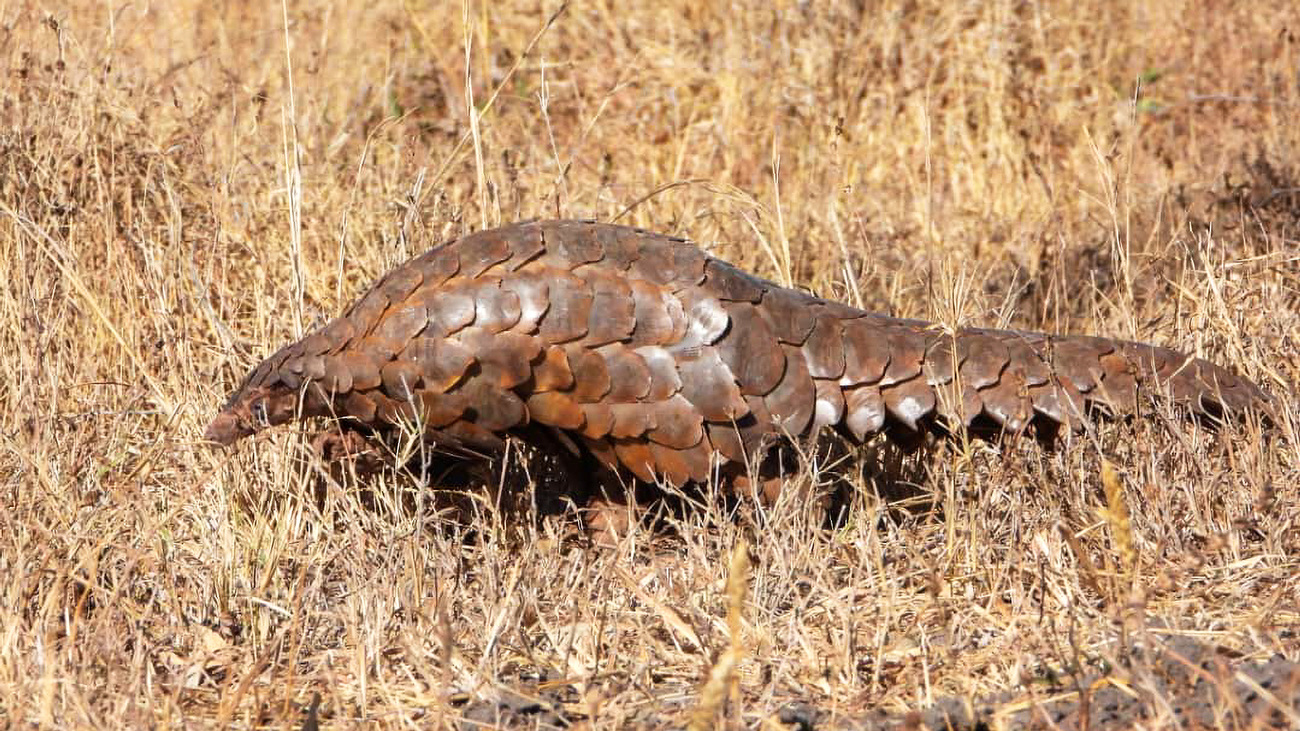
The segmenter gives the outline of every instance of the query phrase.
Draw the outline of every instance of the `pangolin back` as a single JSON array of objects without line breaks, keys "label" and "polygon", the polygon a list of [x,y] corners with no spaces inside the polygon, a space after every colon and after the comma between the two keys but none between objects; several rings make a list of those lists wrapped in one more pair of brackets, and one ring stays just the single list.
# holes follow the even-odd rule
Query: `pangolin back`
[{"label": "pangolin back", "polygon": [[775,437],[807,438],[828,427],[858,442],[887,429],[904,432],[983,421],[1017,433],[1032,423],[1078,427],[1089,403],[1119,414],[1133,411],[1142,393],[1165,394],[1201,413],[1269,411],[1271,398],[1252,383],[1212,363],[1157,346],[1104,338],[971,328],[947,332],[926,322],[880,316],[753,277],[685,241],[633,228],[588,222],[526,222],[470,235],[433,249],[388,273],[339,318],[270,356],[251,373],[207,429],[206,439],[227,445],[261,428],[302,417],[335,415],[376,430],[410,426],[448,447],[492,452],[530,423],[561,430],[611,467],[621,468],[644,480],[701,481],[720,463],[741,462]]}]

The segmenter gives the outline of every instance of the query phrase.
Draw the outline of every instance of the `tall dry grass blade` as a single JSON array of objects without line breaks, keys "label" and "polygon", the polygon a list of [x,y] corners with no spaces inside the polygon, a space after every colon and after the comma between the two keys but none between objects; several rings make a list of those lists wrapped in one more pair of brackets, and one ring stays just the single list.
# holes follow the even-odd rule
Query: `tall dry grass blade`
[{"label": "tall dry grass blade", "polygon": [[288,111],[286,123],[284,110],[281,115],[285,186],[293,270],[294,292],[294,336],[299,337],[303,334],[305,323],[306,276],[302,240],[302,172],[301,165],[302,155],[299,139],[291,47],[289,16],[286,0],[282,0],[282,26],[283,30]]},{"label": "tall dry grass blade", "polygon": [[20,215],[7,205],[0,203],[0,210],[12,218],[15,224],[34,240],[49,260],[55,266],[122,348],[136,370],[145,381],[161,408],[171,415],[177,408],[172,399],[165,394],[150,370],[145,366],[144,361],[137,349],[127,342],[119,329],[108,316],[95,295],[79,274],[72,269],[66,262],[70,257],[62,247],[33,221]]},{"label": "tall dry grass blade", "polygon": [[613,572],[634,595],[657,613],[667,626],[697,649],[704,650],[704,645],[690,624],[681,615],[678,611],[640,586],[639,582],[623,568],[615,566]]},{"label": "tall dry grass blade", "polygon": [[1067,544],[1082,569],[1082,578],[1086,586],[1099,597],[1106,597],[1105,593],[1101,586],[1099,573],[1087,552],[1082,546],[1071,530],[1064,524],[1058,524],[1059,533]]},{"label": "tall dry grass blade", "polygon": [[700,692],[700,698],[688,725],[689,731],[705,731],[716,727],[716,721],[732,685],[735,671],[744,656],[742,633],[743,606],[747,593],[749,564],[747,542],[741,537],[733,548],[729,564],[729,573],[726,589],[730,644],[711,669],[708,677]]},{"label": "tall dry grass blade", "polygon": [[[542,38],[568,7],[568,2],[561,4],[534,35],[488,98],[478,113],[480,118],[491,110],[501,92],[512,80],[524,61],[530,57],[532,52]],[[432,182],[436,188],[442,181],[443,177],[456,161],[462,149],[471,139],[473,131],[465,131],[432,178]]]},{"label": "tall dry grass blade", "polygon": [[716,721],[718,714],[726,699],[734,671],[739,662],[738,653],[734,647],[729,647],[719,658],[712,668],[708,678],[701,690],[698,704],[691,716],[691,720],[687,727],[688,731],[708,731],[717,727]]},{"label": "tall dry grass blade", "polygon": [[[476,189],[479,208],[479,226],[484,229],[488,228],[487,195],[487,184],[480,127],[480,114],[475,104],[473,89],[473,45],[474,33],[470,20],[471,13],[469,0],[465,0],[462,5],[463,11],[462,23],[463,27],[465,72],[464,79],[466,106],[474,152]],[[489,53],[485,47],[483,54]]]},{"label": "tall dry grass blade", "polygon": [[732,648],[742,648],[742,622],[744,603],[748,593],[749,551],[746,539],[740,538],[733,548],[730,559],[727,587],[728,609],[728,623]]},{"label": "tall dry grass blade", "polygon": [[1117,608],[1120,613],[1125,638],[1146,626],[1146,594],[1140,582],[1140,558],[1137,548],[1131,514],[1121,479],[1115,467],[1108,461],[1103,459],[1101,467],[1102,482],[1107,504],[1104,515],[1112,536],[1119,559],[1115,599],[1124,603]]},{"label": "tall dry grass blade", "polygon": [[1139,558],[1135,543],[1131,517],[1123,486],[1117,471],[1109,461],[1103,459],[1101,465],[1101,477],[1107,505],[1102,514],[1107,523],[1120,560],[1120,573],[1127,583],[1132,581],[1137,570]]}]

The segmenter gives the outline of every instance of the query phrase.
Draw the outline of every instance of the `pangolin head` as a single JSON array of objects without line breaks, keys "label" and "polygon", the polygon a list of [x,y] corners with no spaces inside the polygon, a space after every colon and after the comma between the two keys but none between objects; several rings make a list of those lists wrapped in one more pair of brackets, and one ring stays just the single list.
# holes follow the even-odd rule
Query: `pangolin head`
[{"label": "pangolin head", "polygon": [[298,413],[298,392],[281,383],[275,370],[271,366],[271,358],[250,373],[242,385],[233,392],[223,407],[208,425],[204,433],[204,440],[222,446],[228,446],[265,428],[292,421]]}]

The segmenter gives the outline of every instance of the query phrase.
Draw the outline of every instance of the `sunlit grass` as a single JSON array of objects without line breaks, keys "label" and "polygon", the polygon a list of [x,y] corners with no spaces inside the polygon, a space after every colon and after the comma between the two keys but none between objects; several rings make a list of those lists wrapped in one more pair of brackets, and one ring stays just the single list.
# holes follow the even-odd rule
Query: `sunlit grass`
[{"label": "sunlit grass", "polygon": [[[1257,657],[1300,654],[1300,490],[1294,386],[1300,379],[1300,125],[1300,47],[1292,4],[1078,3],[736,3],[542,4],[171,3],[0,7],[0,252],[8,275],[0,293],[0,593],[0,720],[17,727],[290,726],[317,692],[322,725],[448,726],[475,708],[519,708],[518,693],[595,727],[683,727],[697,711],[752,728],[795,699],[837,714],[920,708],[943,696],[997,693],[1082,655],[1107,658],[1130,632],[1189,633]],[[1130,425],[1113,423],[1052,452],[1033,444],[957,442],[909,457],[863,449],[845,522],[828,532],[806,503],[705,505],[658,533],[637,531],[614,550],[593,549],[569,522],[505,512],[489,488],[468,490],[449,512],[401,476],[334,482],[292,427],[217,453],[196,443],[206,421],[246,370],[284,341],[334,315],[386,269],[448,237],[525,217],[594,217],[687,236],[749,270],[879,311],[955,324],[1005,325],[1146,339],[1230,364],[1280,397],[1280,424],[1203,430],[1167,411]],[[737,543],[749,541],[748,590],[738,604],[725,567]],[[1123,542],[1103,516],[1117,503],[1128,510]],[[554,721],[545,715],[502,717],[502,723]],[[1102,457],[1118,470],[1107,488]]]}]

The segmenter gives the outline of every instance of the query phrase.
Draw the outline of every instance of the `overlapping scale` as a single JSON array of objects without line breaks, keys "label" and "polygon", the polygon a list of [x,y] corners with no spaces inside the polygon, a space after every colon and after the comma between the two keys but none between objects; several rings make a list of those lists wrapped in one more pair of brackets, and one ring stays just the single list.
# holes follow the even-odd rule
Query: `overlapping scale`
[{"label": "overlapping scale", "polygon": [[915,377],[883,387],[880,392],[886,408],[893,418],[915,432],[920,429],[920,422],[935,409],[937,402],[934,390],[921,379]]},{"label": "overlapping scale", "polygon": [[452,429],[463,423],[468,423],[470,414],[470,406],[466,393],[430,394],[421,391],[415,401],[389,401],[396,412],[392,422],[402,425],[403,430],[413,430],[421,427],[427,432],[439,432],[436,441],[460,445],[459,440],[448,440],[440,430]]},{"label": "overlapping scale", "polygon": [[760,396],[770,392],[779,382],[785,370],[786,358],[771,327],[761,311],[755,305],[745,302],[727,302],[723,304],[730,319],[730,327],[715,345],[720,356],[734,375],[742,394]]},{"label": "overlapping scale", "polygon": [[684,357],[691,357],[699,352],[703,347],[717,343],[733,326],[730,313],[719,300],[708,296],[694,296],[689,298],[685,304],[685,315],[681,323],[681,328],[673,333],[666,344],[669,351]]},{"label": "overlapping scale", "polygon": [[586,276],[593,294],[589,326],[584,343],[592,347],[629,339],[637,324],[632,288],[623,277],[595,269]]},{"label": "overlapping scale", "polygon": [[476,279],[490,268],[508,259],[512,253],[510,245],[505,238],[490,231],[485,231],[469,235],[461,239],[457,245],[461,274],[468,279]]},{"label": "overlapping scale", "polygon": [[500,289],[504,292],[512,292],[518,303],[519,315],[513,327],[521,332],[530,333],[536,332],[540,322],[549,307],[549,281],[541,273],[533,271],[521,271],[501,280]]},{"label": "overlapping scale", "polygon": [[615,438],[626,438],[639,437],[645,434],[656,426],[656,411],[644,404],[630,403],[613,403],[608,404],[612,418],[612,422],[609,432]]},{"label": "overlapping scale", "polygon": [[351,388],[362,391],[369,390],[377,387],[381,384],[380,371],[380,364],[369,354],[362,351],[346,351],[336,357],[344,369],[351,373]]},{"label": "overlapping scale", "polygon": [[603,400],[610,390],[611,382],[605,359],[599,354],[581,347],[572,345],[565,350],[575,382],[573,390],[574,398],[580,403],[590,403]]},{"label": "overlapping scale", "polygon": [[483,429],[496,433],[500,433],[520,425],[526,421],[528,413],[523,401],[512,391],[499,385],[490,378],[481,376],[468,380],[456,390],[463,397],[472,421]]},{"label": "overlapping scale", "polygon": [[456,244],[447,244],[430,250],[412,260],[407,266],[420,270],[422,278],[422,287],[429,289],[436,288],[458,272],[460,267]]},{"label": "overlapping scale", "polygon": [[764,294],[761,305],[766,313],[779,340],[784,343],[799,346],[805,343],[817,322],[817,318],[821,311],[821,307],[816,299],[800,291],[771,286]]},{"label": "overlapping scale", "polygon": [[763,397],[764,403],[775,420],[775,427],[780,432],[796,436],[804,434],[811,421],[816,404],[816,389],[812,379],[808,373],[806,362],[797,348],[788,345],[778,348],[778,352],[784,353],[786,363],[783,376],[775,387]]},{"label": "overlapping scale", "polygon": [[514,291],[502,288],[499,280],[486,282],[478,289],[475,299],[475,316],[473,321],[476,326],[495,333],[512,328],[520,321],[522,314],[522,307],[519,297]]},{"label": "overlapping scale", "polygon": [[1092,392],[1100,395],[1107,406],[1118,413],[1126,414],[1134,411],[1137,404],[1137,383],[1136,370],[1131,362],[1120,353],[1113,352],[1102,356],[1099,360],[1101,379],[1100,385],[1094,388]]},{"label": "overlapping scale", "polygon": [[569,364],[568,358],[563,348],[559,346],[550,346],[545,349],[542,359],[534,365],[532,391],[541,392],[559,390],[569,390],[574,384],[574,376]]},{"label": "overlapping scale", "polygon": [[887,331],[874,319],[861,317],[842,321],[844,370],[840,378],[841,385],[848,386],[879,383],[890,363],[891,351],[887,342]]},{"label": "overlapping scale", "polygon": [[466,328],[456,335],[456,339],[463,348],[474,355],[482,376],[500,388],[513,388],[526,381],[532,376],[532,361],[540,354],[542,345],[536,337],[514,332],[495,333],[477,326]]},{"label": "overlapping scale", "polygon": [[564,343],[576,340],[587,334],[592,311],[593,295],[589,285],[586,281],[570,274],[557,274],[549,284],[549,307],[541,319],[538,333],[546,343]]},{"label": "overlapping scale", "polygon": [[421,364],[407,360],[395,360],[386,364],[381,370],[382,387],[385,395],[398,402],[404,402],[416,398],[422,379],[421,373],[422,369]]},{"label": "overlapping scale", "polygon": [[699,412],[691,402],[680,395],[675,395],[669,399],[649,405],[645,410],[653,414],[652,425],[647,431],[647,437],[656,443],[676,449],[685,449],[695,446],[703,437],[703,420]]},{"label": "overlapping scale", "polygon": [[427,333],[433,337],[448,337],[472,323],[476,313],[476,304],[473,294],[473,290],[463,285],[445,290],[422,292],[419,299],[424,305],[428,319]]},{"label": "overlapping scale", "polygon": [[713,296],[719,299],[728,301],[757,303],[761,301],[766,289],[763,282],[727,263],[716,259],[709,260],[705,268],[705,289]]},{"label": "overlapping scale", "polygon": [[686,315],[681,303],[677,298],[666,294],[661,286],[642,280],[633,279],[628,281],[632,301],[634,325],[631,335],[631,343],[635,345],[666,345],[676,341],[675,334],[684,333],[686,329]]},{"label": "overlapping scale", "polygon": [[814,379],[814,385],[816,397],[812,427],[814,431],[826,427],[830,427],[840,423],[844,417],[846,407],[843,390],[836,382],[830,380]]},{"label": "overlapping scale", "polygon": [[1076,337],[1055,338],[1051,341],[1049,350],[1052,369],[1058,379],[1067,380],[1080,394],[1085,394],[1093,390],[1099,383],[1098,378],[1100,374],[1100,358],[1114,351],[1115,347],[1113,342],[1098,338]]},{"label": "overlapping scale", "polygon": [[399,303],[424,283],[424,273],[420,267],[399,267],[380,280],[376,287],[385,294],[390,303]]},{"label": "overlapping scale", "polygon": [[884,328],[884,337],[881,345],[887,345],[889,349],[889,363],[878,383],[882,387],[898,384],[916,379],[921,374],[926,340],[925,334],[921,329],[906,325],[897,325]]},{"label": "overlapping scale", "polygon": [[400,353],[401,360],[414,365],[424,389],[440,392],[447,392],[459,382],[476,359],[474,353],[462,343],[452,340],[432,338],[417,338],[409,343]]},{"label": "overlapping scale", "polygon": [[1006,346],[998,339],[980,330],[969,330],[961,332],[961,337],[957,339],[957,357],[960,363],[959,374],[966,387],[977,389],[987,388],[998,383],[1003,370],[1008,364],[1009,356]]},{"label": "overlapping scale", "polygon": [[566,221],[544,227],[542,235],[549,255],[558,257],[572,269],[587,263],[600,261],[604,256],[604,248],[599,237],[595,235],[595,229],[588,222],[578,221]]},{"label": "overlapping scale", "polygon": [[844,393],[844,426],[854,438],[860,442],[885,427],[885,401],[880,396],[880,389],[870,385],[847,388]]},{"label": "overlapping scale", "polygon": [[678,359],[677,366],[682,385],[681,394],[697,407],[705,418],[710,421],[728,422],[742,417],[748,413],[748,407],[734,375],[715,348],[707,348],[693,358]]},{"label": "overlapping scale", "polygon": [[647,440],[638,438],[631,438],[621,439],[615,438],[610,440],[615,454],[620,464],[640,480],[647,482],[654,481],[656,464],[651,447],[652,443]]},{"label": "overlapping scale", "polygon": [[526,402],[531,420],[561,429],[578,430],[585,424],[585,418],[582,407],[567,394],[553,391],[531,394]]},{"label": "overlapping scale", "polygon": [[846,359],[843,327],[839,318],[820,308],[822,311],[816,320],[816,324],[803,344],[802,350],[811,377],[822,379],[840,379],[846,368]]},{"label": "overlapping scale", "polygon": [[1018,371],[1004,373],[998,383],[987,388],[979,390],[979,395],[983,402],[983,411],[1006,430],[1012,432],[1019,432],[1025,428],[1033,417],[1034,410],[1029,391],[1029,386],[1025,382],[1023,375]]},{"label": "overlapping scale", "polygon": [[628,349],[620,344],[613,344],[595,351],[604,357],[610,383],[610,389],[604,398],[608,402],[617,404],[642,402],[649,393],[651,386],[651,373],[644,359],[635,351]]},{"label": "overlapping scale", "polygon": [[650,402],[662,401],[679,392],[683,385],[677,361],[669,351],[660,346],[649,345],[636,348],[634,352],[641,358],[650,376],[650,387],[643,400]]},{"label": "overlapping scale", "polygon": [[385,352],[395,352],[401,349],[403,345],[420,335],[429,325],[429,313],[423,305],[414,305],[391,308],[378,323],[369,337],[376,341],[382,341]]}]

